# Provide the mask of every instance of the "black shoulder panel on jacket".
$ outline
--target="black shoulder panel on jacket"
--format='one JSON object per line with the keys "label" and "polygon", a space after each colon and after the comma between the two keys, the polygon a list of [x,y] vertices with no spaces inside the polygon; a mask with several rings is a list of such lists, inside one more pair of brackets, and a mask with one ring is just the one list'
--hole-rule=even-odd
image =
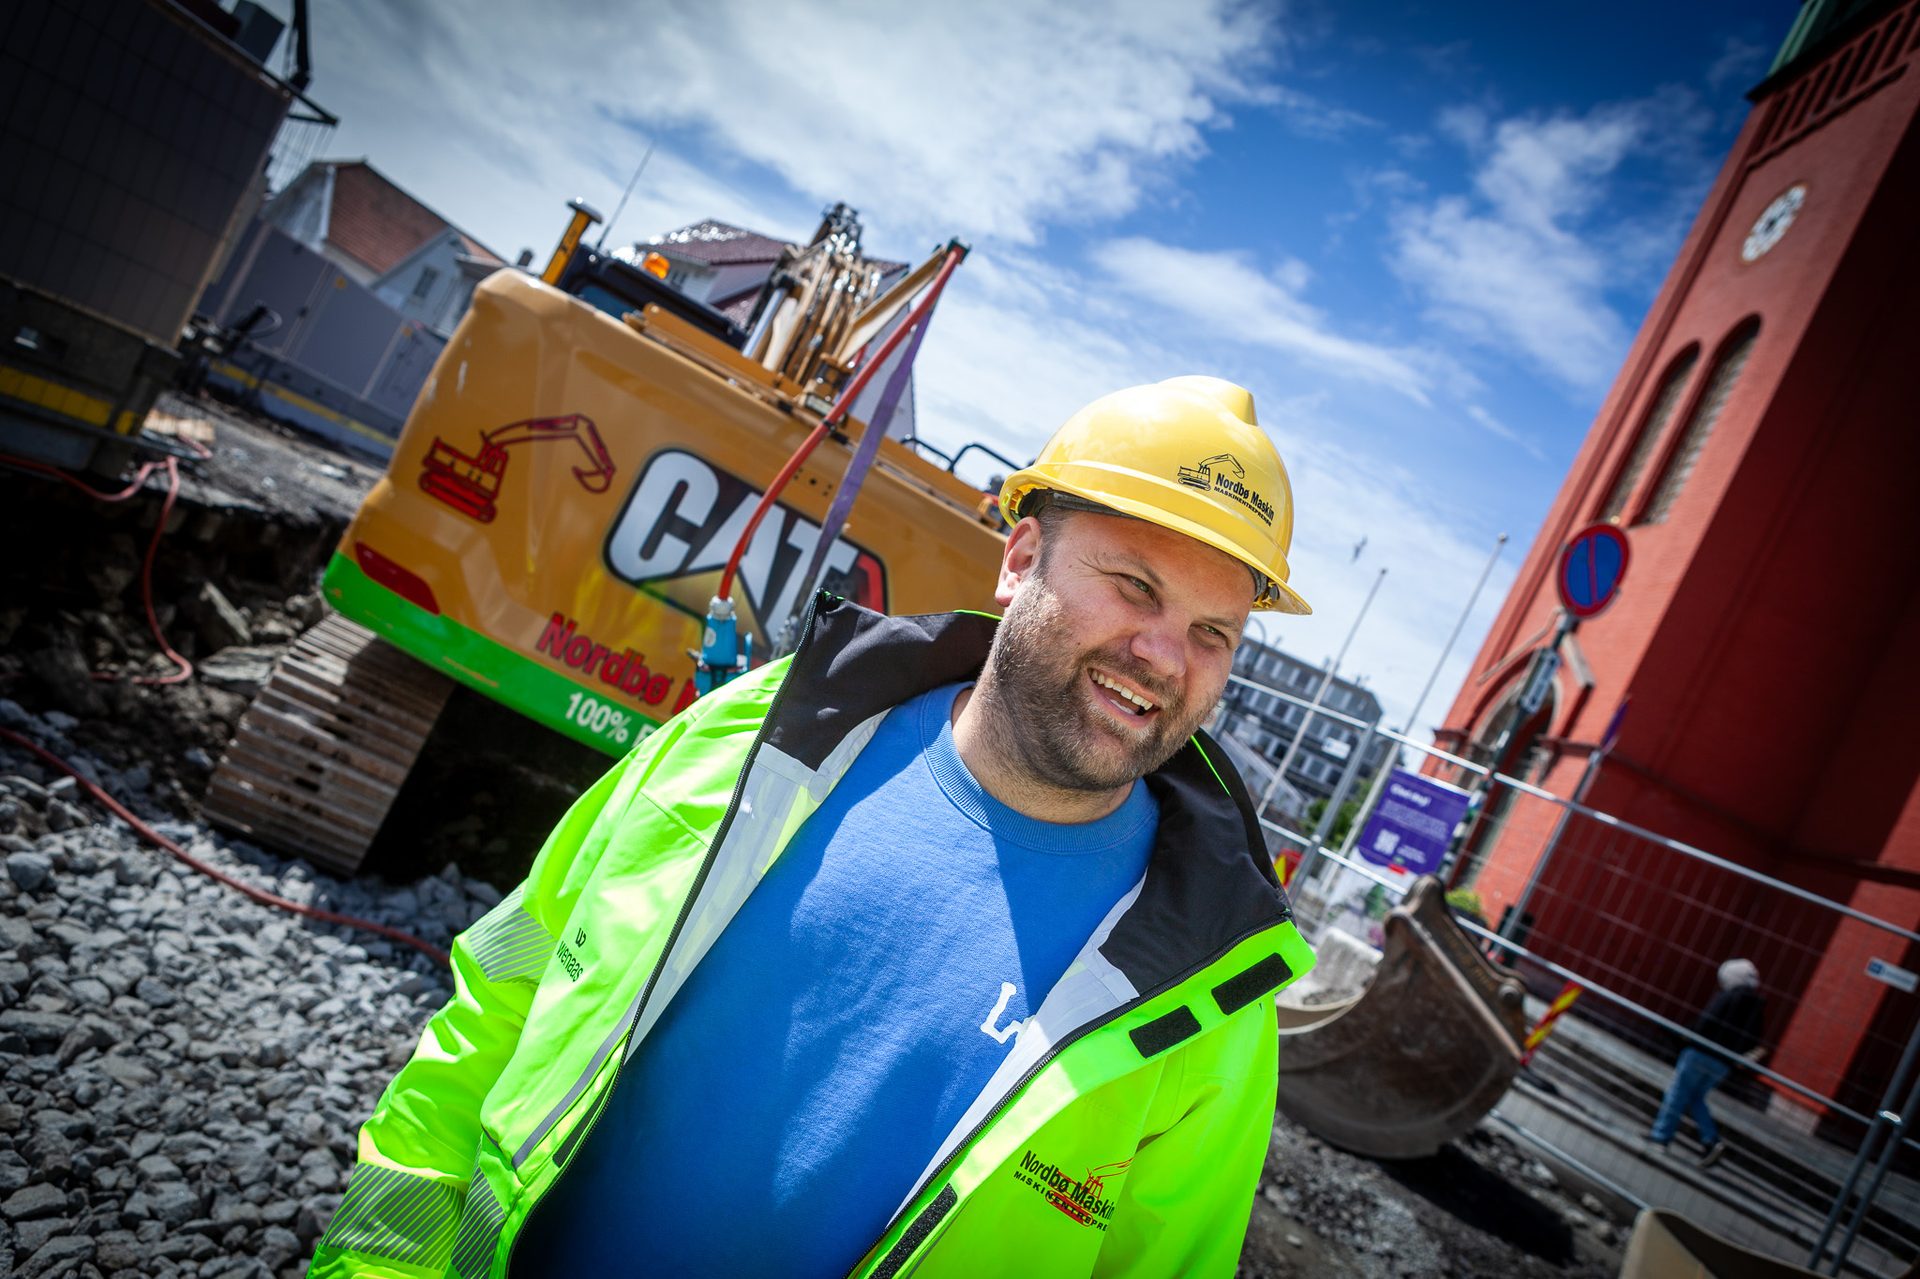
{"label": "black shoulder panel on jacket", "polygon": [[975,677],[983,665],[997,623],[976,613],[889,617],[823,592],[814,602],[808,637],[799,650],[781,693],[777,716],[768,725],[767,741],[789,756],[817,769],[854,726],[927,690]]}
{"label": "black shoulder panel on jacket", "polygon": [[1100,951],[1143,994],[1185,977],[1198,959],[1224,951],[1246,936],[1290,919],[1290,911],[1265,854],[1265,844],[1242,782],[1229,766],[1216,775],[1200,751],[1211,743],[1203,736],[1183,747],[1165,767],[1145,779],[1159,808],[1160,820],[1145,880],[1136,904],[1118,921]]}

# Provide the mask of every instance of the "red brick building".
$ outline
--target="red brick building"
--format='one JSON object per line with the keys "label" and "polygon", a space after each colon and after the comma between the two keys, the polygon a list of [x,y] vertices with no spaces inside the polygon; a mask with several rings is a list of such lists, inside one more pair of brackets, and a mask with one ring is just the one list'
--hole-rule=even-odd
{"label": "red brick building", "polygon": [[[1587,801],[1597,808],[1910,929],[1920,928],[1920,306],[1920,0],[1807,0],[1655,302],[1446,720],[1439,743],[1571,793],[1617,705],[1632,697],[1615,750],[1598,766]],[[1869,957],[1920,969],[1920,952],[1887,932],[1732,881],[1710,911],[1672,879],[1697,871],[1671,857],[1642,857],[1625,893],[1613,852],[1553,857],[1530,904],[1535,950],[1577,957],[1665,1015],[1685,1022],[1712,991],[1712,964],[1733,953],[1751,954],[1767,976],[1775,1069],[1849,1105],[1872,1108],[1919,1013],[1915,995],[1863,977]],[[1575,632],[1547,704],[1517,724],[1516,695],[1530,656],[1552,633],[1558,614],[1553,572],[1562,546],[1581,527],[1601,519],[1625,527],[1633,554],[1620,601]],[[1464,863],[1492,918],[1519,895],[1550,833],[1554,810],[1495,791]]]}

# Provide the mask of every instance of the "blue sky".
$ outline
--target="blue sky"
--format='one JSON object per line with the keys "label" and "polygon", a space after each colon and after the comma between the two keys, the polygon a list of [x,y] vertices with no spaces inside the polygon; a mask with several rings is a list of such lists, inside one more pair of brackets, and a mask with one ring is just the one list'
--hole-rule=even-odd
{"label": "blue sky", "polygon": [[1554,6],[1381,3],[979,3],[962,6],[667,0],[629,9],[578,0],[553,5],[325,0],[314,8],[315,97],[344,121],[318,154],[364,157],[509,260],[523,246],[545,258],[574,194],[610,213],[650,139],[657,148],[612,240],[640,239],[707,216],[797,238],[834,199],[861,210],[870,250],[913,261],[953,234],[973,244],[919,357],[921,433],[945,445],[979,438],[1024,458],[1080,403],[1116,387],[1186,372],[1212,372],[1248,384],[1295,477],[1294,579],[1317,615],[1267,621],[1266,633],[1310,661],[1333,655],[1381,566],[1389,573],[1343,670],[1369,680],[1396,725],[1406,717],[1498,533],[1513,538],[1421,718],[1429,726],[1443,713],[1746,112],[1745,100],[1795,16],[1794,0]]}

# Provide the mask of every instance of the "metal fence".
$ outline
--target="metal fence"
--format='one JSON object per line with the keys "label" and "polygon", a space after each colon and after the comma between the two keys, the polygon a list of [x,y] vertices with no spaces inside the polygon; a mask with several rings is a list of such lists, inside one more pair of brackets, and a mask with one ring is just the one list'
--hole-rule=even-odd
{"label": "metal fence", "polygon": [[[1493,1117],[1597,1187],[1635,1205],[1677,1208],[1740,1244],[1831,1273],[1898,1274],[1920,1255],[1920,1147],[1912,1126],[1920,1099],[1920,995],[1869,982],[1835,983],[1835,971],[1859,972],[1870,954],[1899,963],[1920,952],[1920,893],[1881,885],[1874,889],[1891,920],[1652,831],[1408,737],[1320,707],[1314,714],[1353,726],[1365,739],[1313,831],[1290,828],[1274,811],[1261,815],[1274,849],[1300,859],[1289,890],[1310,939],[1329,926],[1358,932],[1410,887],[1413,877],[1373,865],[1354,850],[1386,768],[1338,845],[1328,839],[1377,733],[1460,782],[1484,790],[1496,782],[1517,795],[1503,815],[1503,830],[1552,831],[1529,883],[1504,886],[1518,908],[1497,924],[1462,918],[1492,960],[1511,965],[1540,997],[1577,985],[1581,995]],[[1760,967],[1770,1054],[1712,1095],[1730,1153],[1708,1173],[1674,1147],[1657,1151],[1644,1141],[1680,1047],[1702,1041],[1688,1029],[1714,989],[1718,965],[1738,953]],[[1824,1061],[1823,1045],[1858,1041],[1843,1071]],[[1305,698],[1235,675],[1239,681],[1305,707]]]}

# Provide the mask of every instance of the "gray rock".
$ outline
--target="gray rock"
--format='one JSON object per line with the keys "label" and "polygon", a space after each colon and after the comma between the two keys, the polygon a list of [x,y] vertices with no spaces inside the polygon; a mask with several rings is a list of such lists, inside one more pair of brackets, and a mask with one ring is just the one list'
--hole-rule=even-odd
{"label": "gray rock", "polygon": [[18,1034],[31,1043],[51,1047],[57,1045],[76,1026],[76,1018],[67,1014],[48,1011],[38,1011],[16,1008],[0,1013],[0,1032],[10,1031]]}
{"label": "gray rock", "polygon": [[118,1270],[137,1270],[144,1264],[147,1254],[146,1248],[134,1232],[123,1230],[112,1230],[102,1234],[95,1240],[96,1248],[93,1260],[100,1269],[107,1272]]}
{"label": "gray rock", "polygon": [[18,959],[29,960],[49,947],[49,943],[41,938],[37,929],[25,919],[10,915],[0,915],[0,952],[13,952]]}
{"label": "gray rock", "polygon": [[50,1239],[36,1249],[20,1271],[21,1279],[31,1279],[36,1276],[53,1274],[59,1268],[91,1259],[95,1253],[95,1244],[92,1239],[78,1235],[61,1235]]}
{"label": "gray rock", "polygon": [[47,1217],[65,1211],[68,1201],[66,1193],[45,1182],[22,1187],[0,1202],[0,1215],[11,1221],[18,1222]]}
{"label": "gray rock", "polygon": [[215,1223],[222,1226],[244,1226],[253,1227],[261,1224],[261,1213],[259,1207],[235,1196],[223,1196],[216,1200],[211,1216]]}
{"label": "gray rock", "polygon": [[138,1061],[126,1056],[110,1055],[99,1060],[99,1068],[102,1074],[128,1088],[142,1087],[156,1083],[158,1076],[152,1070]]}
{"label": "gray rock", "polygon": [[[105,1046],[113,1042],[113,1038],[101,1024],[90,1020],[75,1027],[63,1038],[55,1056],[61,1067],[69,1066],[86,1052]],[[100,990],[105,994],[105,987]]]}
{"label": "gray rock", "polygon": [[252,642],[251,630],[245,617],[212,582],[203,582],[199,593],[189,604],[199,636],[209,652]]}
{"label": "gray rock", "polygon": [[37,892],[48,882],[53,869],[51,859],[40,852],[13,852],[6,857],[6,869],[13,882],[24,892]]}
{"label": "gray rock", "polygon": [[198,1216],[202,1206],[201,1196],[182,1181],[156,1185],[146,1192],[151,1216],[169,1225],[179,1227]]}
{"label": "gray rock", "polygon": [[175,1004],[179,997],[166,983],[152,976],[147,976],[139,979],[134,986],[133,993],[136,998],[154,1009],[165,1009]]}
{"label": "gray rock", "polygon": [[197,663],[197,671],[201,678],[229,691],[248,697],[256,696],[271,675],[280,652],[279,648],[264,646],[237,646],[222,649]]}
{"label": "gray rock", "polygon": [[277,1270],[298,1258],[303,1250],[298,1236],[282,1225],[271,1225],[261,1232],[256,1246],[258,1258],[266,1265]]}
{"label": "gray rock", "polygon": [[73,804],[61,799],[53,799],[49,801],[46,816],[49,830],[57,833],[77,829],[89,824],[88,814]]}
{"label": "gray rock", "polygon": [[113,862],[114,881],[119,885],[144,887],[152,885],[160,873],[160,868],[152,855],[139,852],[125,852],[118,855]]}
{"label": "gray rock", "polygon": [[136,1166],[143,1177],[152,1182],[167,1182],[180,1180],[182,1176],[181,1170],[173,1160],[164,1155],[155,1153],[138,1160]]}

